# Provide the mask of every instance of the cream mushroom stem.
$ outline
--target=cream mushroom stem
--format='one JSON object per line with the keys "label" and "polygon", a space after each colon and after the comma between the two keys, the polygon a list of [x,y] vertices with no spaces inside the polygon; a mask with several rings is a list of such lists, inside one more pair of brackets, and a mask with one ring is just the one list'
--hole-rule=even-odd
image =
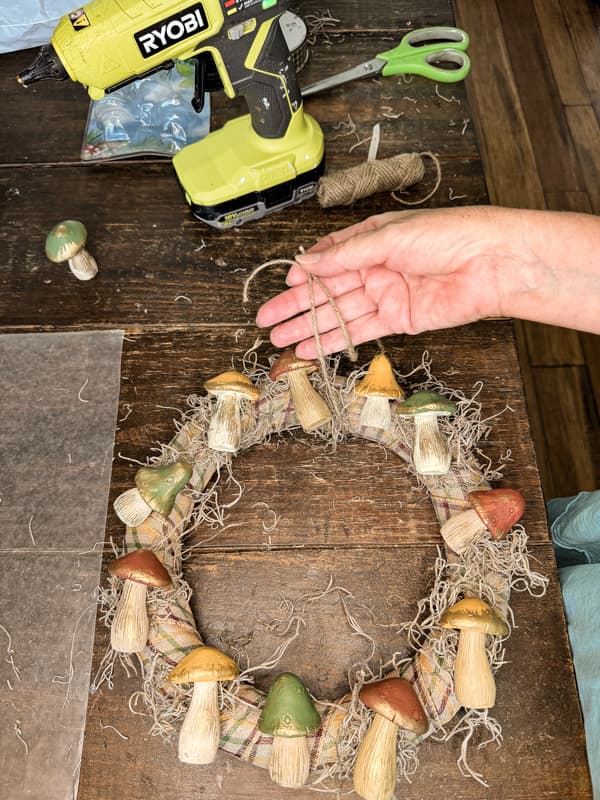
{"label": "cream mushroom stem", "polygon": [[236,453],[240,449],[241,435],[241,419],[240,408],[242,397],[239,393],[224,391],[216,393],[217,397],[216,406],[210,421],[207,435],[209,447],[215,451]]}
{"label": "cream mushroom stem", "polygon": [[422,412],[414,415],[415,427],[415,440],[413,448],[413,463],[418,473],[422,475],[442,475],[448,472],[451,461],[451,456],[446,439],[440,431],[438,424],[438,414],[434,412]]}
{"label": "cream mushroom stem", "polygon": [[467,510],[451,516],[443,524],[440,529],[441,534],[448,547],[456,553],[459,554],[466,550],[468,546],[479,539],[483,533],[487,530],[485,524],[475,510],[471,508]]}
{"label": "cream mushroom stem", "polygon": [[285,788],[298,788],[304,786],[309,776],[310,762],[310,754],[308,742],[305,736],[291,737],[274,736],[269,770],[272,781]]}
{"label": "cream mushroom stem", "polygon": [[193,764],[208,764],[214,761],[218,750],[220,739],[220,718],[217,681],[202,681],[194,683],[192,699],[180,731],[178,747],[178,757],[181,762]]}
{"label": "cream mushroom stem", "polygon": [[362,426],[373,427],[378,429],[387,430],[391,427],[391,416],[390,401],[388,397],[382,396],[367,396],[362,409],[360,417],[360,423]]}
{"label": "cream mushroom stem", "polygon": [[389,800],[393,797],[396,782],[397,740],[399,727],[394,723],[376,712],[373,721],[361,742],[355,763],[353,777],[354,788],[357,794],[365,800]]}
{"label": "cream mushroom stem", "polygon": [[92,279],[97,274],[98,270],[97,262],[94,258],[83,246],[75,255],[68,259],[68,264],[71,271],[78,279],[83,281]]}
{"label": "cream mushroom stem", "polygon": [[454,669],[454,686],[455,694],[459,702],[464,708],[483,709],[493,707],[495,703],[496,687],[486,651],[486,634],[472,630],[461,630]]}
{"label": "cream mushroom stem", "polygon": [[331,412],[326,403],[311,384],[305,369],[296,369],[288,372],[287,375],[290,392],[296,415],[303,429],[308,432],[316,429],[328,422],[331,418]]}
{"label": "cream mushroom stem", "polygon": [[141,652],[145,647],[148,639],[149,625],[146,607],[147,586],[143,583],[133,581],[125,579],[111,627],[111,645],[114,651],[125,653],[134,653]]}

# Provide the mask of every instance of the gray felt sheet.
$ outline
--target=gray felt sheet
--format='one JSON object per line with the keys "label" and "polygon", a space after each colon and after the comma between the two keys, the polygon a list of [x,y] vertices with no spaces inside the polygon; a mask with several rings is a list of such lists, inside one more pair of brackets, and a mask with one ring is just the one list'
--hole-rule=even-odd
{"label": "gray felt sheet", "polygon": [[2,399],[0,456],[0,800],[71,800],[76,797],[79,766],[86,713],[96,612],[96,594],[101,564],[101,548],[93,547],[104,539],[119,391],[122,331],[0,335],[0,395]]}

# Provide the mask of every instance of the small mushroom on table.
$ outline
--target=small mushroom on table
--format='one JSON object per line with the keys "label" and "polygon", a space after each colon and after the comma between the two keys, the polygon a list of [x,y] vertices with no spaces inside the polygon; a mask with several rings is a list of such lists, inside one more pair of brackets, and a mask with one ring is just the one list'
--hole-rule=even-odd
{"label": "small mushroom on table", "polygon": [[156,467],[152,466],[139,469],[135,477],[136,488],[131,489],[118,496],[113,504],[115,512],[121,521],[132,527],[139,525],[154,511],[166,517],[171,513],[178,493],[185,487],[192,475],[192,466],[184,462],[176,461],[170,464]]}
{"label": "small mushroom on table", "polygon": [[210,421],[207,434],[208,447],[218,452],[235,453],[240,449],[241,433],[241,405],[244,400],[255,402],[259,397],[259,389],[243,374],[236,371],[227,371],[216,376],[205,382],[205,390],[216,398],[216,406]]}
{"label": "small mushroom on table", "polygon": [[445,437],[439,429],[438,417],[453,415],[456,411],[456,405],[449,399],[435,392],[427,391],[418,391],[397,405],[397,413],[403,416],[410,416],[414,418],[415,426],[415,436],[412,457],[416,471],[421,475],[446,475],[451,463],[451,455],[448,443]]}
{"label": "small mushroom on table", "polygon": [[273,382],[287,377],[291,397],[297,419],[303,429],[307,432],[313,431],[329,422],[331,418],[331,412],[327,404],[314,388],[308,378],[309,374],[317,370],[317,362],[306,360],[297,357],[292,350],[288,349],[283,352],[271,368],[269,376]]}
{"label": "small mushroom on table", "polygon": [[152,551],[145,549],[135,549],[108,564],[108,571],[114,576],[124,581],[122,591],[116,607],[115,614],[111,627],[111,646],[116,652],[129,653],[141,652],[145,647],[148,639],[149,625],[146,606],[147,587],[167,589],[172,585],[172,580],[167,570]]}
{"label": "small mushroom on table", "polygon": [[403,399],[405,395],[395,378],[390,360],[384,353],[379,353],[372,360],[365,376],[357,385],[354,390],[356,395],[365,397],[360,419],[360,424],[367,427],[371,427],[387,431],[391,426],[392,419],[390,405],[390,399]]}
{"label": "small mushroom on table", "polygon": [[507,488],[497,488],[486,490],[476,490],[469,493],[467,498],[472,508],[453,515],[443,523],[440,530],[441,534],[449,548],[459,554],[465,551],[469,545],[478,540],[487,532],[497,541],[503,539],[511,528],[522,517],[525,507],[524,498],[518,490]]}
{"label": "small mushroom on table", "polygon": [[79,280],[90,280],[98,273],[98,267],[96,261],[84,247],[87,240],[87,231],[83,223],[75,220],[65,220],[54,226],[47,236],[45,244],[45,250],[47,258],[54,263],[62,263],[67,260],[71,271]]}
{"label": "small mushroom on table", "polygon": [[321,726],[321,718],[301,680],[294,673],[282,673],[276,678],[269,691],[258,724],[259,729],[264,733],[273,737],[273,745],[269,770],[271,779],[279,785],[288,788],[297,788],[303,786],[308,778],[310,767],[310,752],[306,736],[315,732]]}
{"label": "small mushroom on table", "polygon": [[457,699],[464,708],[483,709],[493,707],[495,703],[496,687],[486,651],[486,635],[505,636],[510,632],[504,619],[481,598],[467,597],[458,602],[445,612],[440,620],[440,625],[447,629],[456,629],[460,631],[458,647],[454,668],[454,690]]}
{"label": "small mushroom on table", "polygon": [[221,732],[219,702],[218,683],[235,679],[239,673],[239,667],[231,658],[216,648],[202,645],[196,648],[186,655],[169,674],[168,680],[174,684],[192,683],[194,687],[191,702],[180,731],[178,747],[178,757],[181,762],[193,764],[208,764],[215,760],[219,745]]}
{"label": "small mushroom on table", "polygon": [[388,678],[383,680],[364,685],[360,691],[359,698],[366,706],[375,712],[372,722],[360,744],[354,766],[353,781],[355,792],[365,800],[390,800],[394,795],[397,772],[397,741],[400,728],[420,736],[427,732],[429,725],[426,714],[410,682],[402,678]]}

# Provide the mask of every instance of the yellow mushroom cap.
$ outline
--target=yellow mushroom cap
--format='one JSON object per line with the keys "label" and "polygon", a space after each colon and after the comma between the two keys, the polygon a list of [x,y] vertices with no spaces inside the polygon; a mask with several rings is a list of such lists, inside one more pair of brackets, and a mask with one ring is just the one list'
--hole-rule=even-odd
{"label": "yellow mushroom cap", "polygon": [[481,598],[467,597],[455,604],[443,614],[439,624],[443,627],[449,629],[469,630],[492,635],[507,635],[509,631],[508,626],[504,619]]}
{"label": "yellow mushroom cap", "polygon": [[403,399],[405,395],[395,378],[390,360],[384,353],[379,353],[372,360],[369,366],[367,373],[355,389],[355,394],[363,396],[371,396]]}
{"label": "yellow mushroom cap", "polygon": [[255,401],[259,398],[260,393],[257,387],[242,373],[235,371],[227,371],[211,378],[205,382],[204,387],[208,393],[229,392],[236,393]]}
{"label": "yellow mushroom cap", "polygon": [[239,667],[231,658],[216,648],[202,645],[196,648],[184,657],[170,673],[168,677],[169,681],[176,684],[186,683],[226,681],[234,679],[239,673]]}

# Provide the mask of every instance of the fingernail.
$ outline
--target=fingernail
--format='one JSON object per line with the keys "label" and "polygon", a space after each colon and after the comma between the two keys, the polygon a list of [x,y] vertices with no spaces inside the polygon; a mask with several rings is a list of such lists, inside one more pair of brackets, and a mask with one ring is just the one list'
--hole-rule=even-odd
{"label": "fingernail", "polygon": [[295,260],[300,264],[306,264],[304,265],[314,264],[320,260],[321,256],[320,252],[308,252],[306,253],[300,253],[296,255]]}

